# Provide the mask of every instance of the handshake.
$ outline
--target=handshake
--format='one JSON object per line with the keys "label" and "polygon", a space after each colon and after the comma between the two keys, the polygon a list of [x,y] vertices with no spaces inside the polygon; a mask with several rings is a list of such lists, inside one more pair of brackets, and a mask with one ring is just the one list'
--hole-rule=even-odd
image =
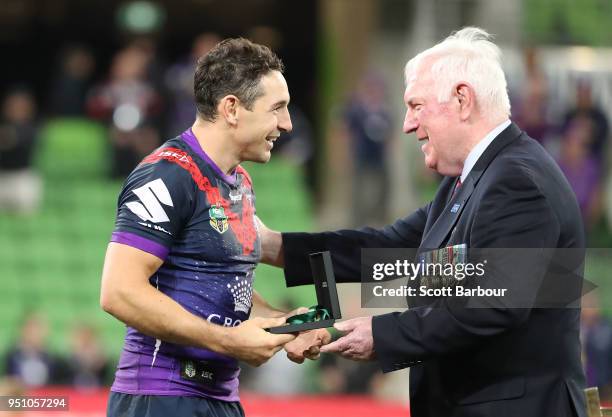
{"label": "handshake", "polygon": [[308,309],[300,308],[281,317],[273,318],[256,317],[248,320],[235,327],[226,328],[227,332],[225,347],[221,352],[254,366],[259,366],[269,360],[275,353],[284,348],[289,359],[297,363],[302,363],[306,359],[317,360],[322,352],[337,353],[346,359],[362,361],[374,359],[375,355],[372,333],[372,317],[362,317],[348,320],[334,324],[335,328],[344,335],[332,343],[329,331],[324,328],[300,332],[296,334],[271,334],[264,329],[285,324],[286,318],[292,315],[302,313]]}
{"label": "handshake", "polygon": [[331,342],[331,334],[324,328],[286,334],[272,334],[264,329],[285,325],[287,317],[307,312],[307,308],[301,307],[280,317],[271,318],[255,317],[246,321],[235,327],[227,327],[225,340],[221,342],[221,352],[247,363],[252,366],[259,366],[267,361],[281,349],[285,350],[289,359],[297,363],[303,363],[305,359],[317,360],[320,355],[320,348]]}
{"label": "handshake", "polygon": [[[309,255],[314,284],[317,290],[317,307],[309,309],[302,307],[288,313],[284,313],[276,310],[266,303],[255,290],[253,297],[253,307],[264,313],[243,322],[236,327],[226,328],[219,352],[245,362],[253,366],[258,366],[266,362],[283,347],[289,359],[297,363],[303,363],[305,359],[317,360],[322,352],[336,353],[347,359],[356,360],[372,360],[375,356],[372,329],[372,317],[362,317],[334,323],[334,320],[341,317],[335,286],[335,281],[329,252],[319,252]],[[310,321],[307,314],[314,310],[319,313],[319,306],[325,306],[322,310],[327,314],[327,319],[332,318],[326,323],[318,323],[324,326],[333,324],[336,329],[342,333],[342,337],[333,342],[330,332],[324,328],[304,330],[312,327],[303,326],[305,318],[307,325]],[[281,242],[280,234],[269,230],[259,220],[259,229],[262,234],[264,253],[270,252],[270,242],[276,242],[276,249],[264,256],[271,265],[282,266],[269,260],[279,258]],[[265,330],[273,327],[282,326],[299,317],[301,324],[282,330],[289,331],[297,330],[295,333],[274,334]]]}

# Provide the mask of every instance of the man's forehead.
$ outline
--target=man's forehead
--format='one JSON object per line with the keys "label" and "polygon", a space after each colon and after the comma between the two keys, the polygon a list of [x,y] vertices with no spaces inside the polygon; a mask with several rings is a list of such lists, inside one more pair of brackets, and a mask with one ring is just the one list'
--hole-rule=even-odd
{"label": "man's forehead", "polygon": [[266,88],[287,89],[287,83],[284,77],[280,72],[276,71],[271,71],[262,77],[260,82],[263,87]]}
{"label": "man's forehead", "polygon": [[404,93],[404,101],[407,103],[417,98],[421,95],[421,89],[419,88],[419,84],[417,80],[416,79],[408,82]]}
{"label": "man's forehead", "polygon": [[288,86],[286,81],[283,75],[278,71],[272,71],[261,78],[260,84],[262,88],[263,96],[267,97],[273,100],[282,100],[289,101],[289,95]]}
{"label": "man's forehead", "polygon": [[424,71],[415,71],[407,77],[406,84],[406,88],[404,94],[404,101],[407,102],[419,98],[423,98],[431,89],[431,77]]}

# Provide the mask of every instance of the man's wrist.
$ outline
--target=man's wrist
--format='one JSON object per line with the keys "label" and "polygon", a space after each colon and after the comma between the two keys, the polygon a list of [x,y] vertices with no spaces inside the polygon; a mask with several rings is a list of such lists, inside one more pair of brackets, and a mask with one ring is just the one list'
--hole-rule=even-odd
{"label": "man's wrist", "polygon": [[206,327],[203,331],[203,335],[205,335],[202,345],[203,348],[225,355],[229,355],[232,349],[233,335],[234,327],[226,327],[206,322]]}

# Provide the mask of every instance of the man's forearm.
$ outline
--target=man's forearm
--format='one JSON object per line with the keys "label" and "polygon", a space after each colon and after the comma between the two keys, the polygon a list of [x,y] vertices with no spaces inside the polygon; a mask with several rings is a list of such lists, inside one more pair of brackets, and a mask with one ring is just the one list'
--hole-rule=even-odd
{"label": "man's forearm", "polygon": [[258,366],[265,362],[285,344],[294,339],[295,335],[275,335],[268,333],[262,329],[278,326],[284,323],[284,318],[257,318],[245,321],[235,327],[225,327],[210,323],[205,320],[190,313],[164,294],[151,287],[146,290],[139,291],[139,295],[126,291],[115,300],[104,305],[104,309],[129,325],[146,334],[164,341],[202,348],[217,352],[246,362],[253,366]]}
{"label": "man's forearm", "polygon": [[251,313],[251,317],[272,317],[276,318],[279,317],[283,317],[288,313],[286,312],[272,307],[257,291],[253,291],[253,305]]}
{"label": "man's forearm", "polygon": [[284,267],[283,242],[281,233],[270,229],[257,217],[257,222],[261,241],[262,257],[260,262],[274,266],[280,267]]}
{"label": "man's forearm", "polygon": [[136,288],[124,288],[117,290],[113,297],[106,301],[105,310],[123,322],[143,333],[167,342],[209,349],[224,354],[223,342],[227,336],[227,328],[210,323],[203,319],[192,314],[166,295],[149,285]]}

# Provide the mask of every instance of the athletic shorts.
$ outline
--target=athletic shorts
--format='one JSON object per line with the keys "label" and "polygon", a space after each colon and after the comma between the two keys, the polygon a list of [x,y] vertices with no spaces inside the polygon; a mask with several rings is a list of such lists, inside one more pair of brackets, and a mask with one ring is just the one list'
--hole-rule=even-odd
{"label": "athletic shorts", "polygon": [[178,396],[136,395],[115,392],[111,392],[108,403],[107,412],[107,417],[199,417],[245,417],[244,410],[239,402],[228,402],[200,397]]}

